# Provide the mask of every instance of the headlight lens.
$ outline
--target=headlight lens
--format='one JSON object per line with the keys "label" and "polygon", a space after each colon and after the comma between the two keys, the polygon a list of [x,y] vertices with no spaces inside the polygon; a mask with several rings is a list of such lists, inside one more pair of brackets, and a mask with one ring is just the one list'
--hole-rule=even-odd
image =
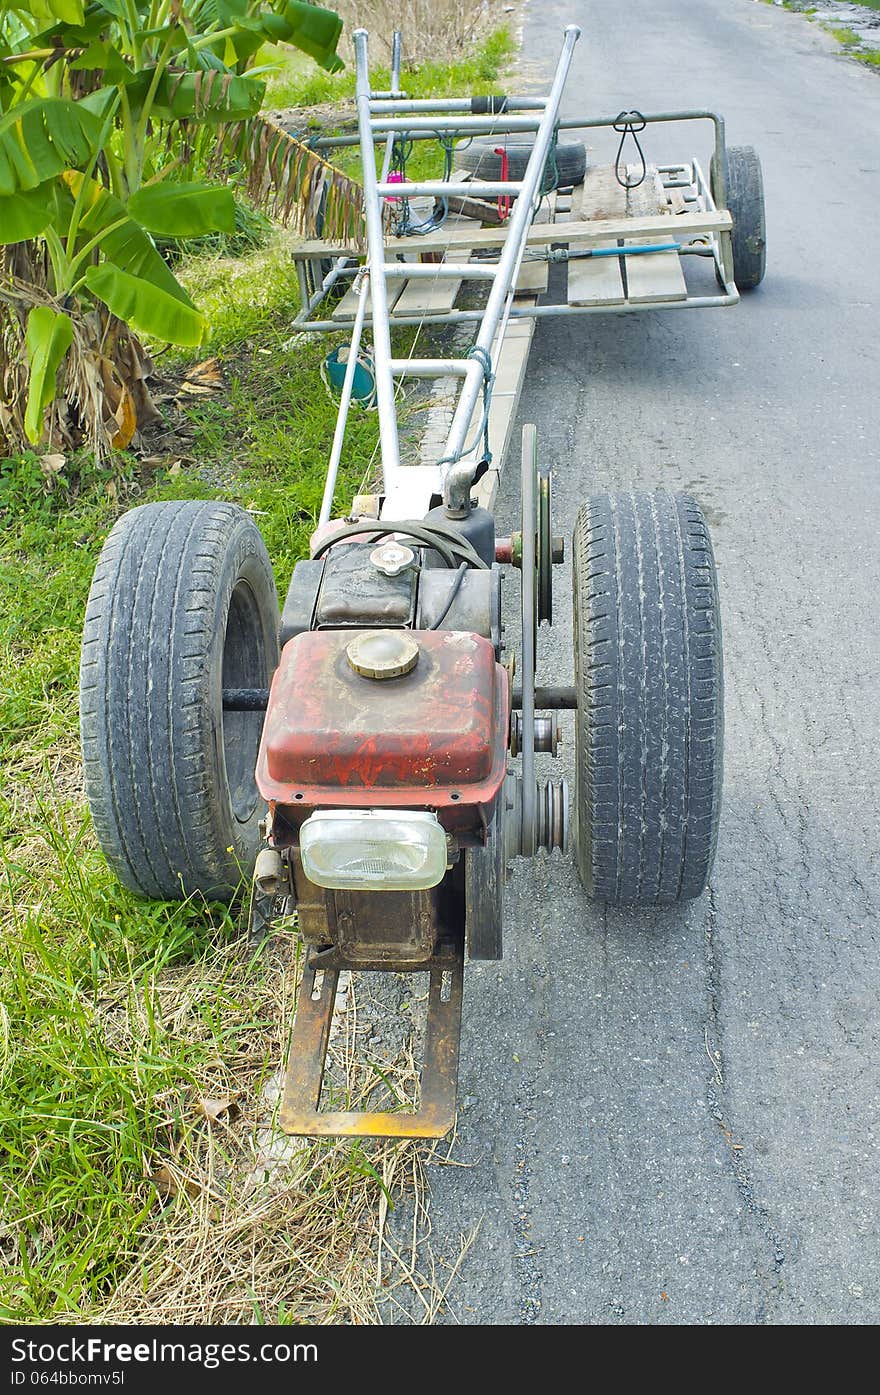
{"label": "headlight lens", "polygon": [[404,811],[393,814],[377,810],[363,811],[318,811],[305,821],[300,830],[300,848],[304,873],[311,882],[329,889],[418,891],[437,885],[445,874],[447,863],[446,835],[435,814],[417,811]]}

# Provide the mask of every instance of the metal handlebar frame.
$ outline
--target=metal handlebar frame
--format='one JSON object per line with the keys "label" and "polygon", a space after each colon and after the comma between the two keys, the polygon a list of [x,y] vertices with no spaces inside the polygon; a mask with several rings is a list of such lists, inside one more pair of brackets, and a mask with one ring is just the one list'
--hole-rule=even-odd
{"label": "metal handlebar frame", "polygon": [[[367,31],[359,28],[353,34],[356,76],[357,135],[323,138],[312,143],[317,150],[358,143],[361,151],[367,248],[365,265],[351,266],[339,255],[314,294],[305,293],[296,324],[311,332],[340,329],[340,322],[309,320],[313,311],[339,279],[354,277],[357,305],[319,521],[326,524],[330,517],[352,396],[357,358],[364,327],[371,327],[385,518],[414,517],[415,469],[401,466],[394,379],[403,376],[459,376],[463,383],[433,486],[415,490],[426,511],[439,484],[449,517],[465,518],[470,510],[470,492],[479,458],[477,446],[465,442],[480,394],[484,391],[510,320],[565,314],[633,312],[640,305],[591,306],[545,305],[513,308],[514,287],[525,255],[529,230],[541,199],[540,186],[552,144],[560,131],[614,127],[618,115],[560,120],[559,109],[580,28],[567,26],[550,91],[546,98],[496,98],[410,99],[400,86],[401,38],[394,33],[390,91],[375,94],[370,88]],[[458,193],[491,196],[500,192],[517,194],[497,259],[462,266],[386,261],[383,207],[386,197],[439,196]],[[388,178],[395,136],[433,140],[439,131],[464,134],[534,132],[534,143],[523,177],[515,182],[471,181],[466,184],[432,180],[391,183]],[[473,322],[479,324],[475,343],[466,359],[395,359],[392,355],[387,280],[405,276],[486,280],[489,290],[485,308],[395,317],[395,324],[410,325]],[[692,181],[708,210],[726,205],[724,118],[709,109],[644,113],[645,124],[698,120],[714,123],[715,186],[712,192],[695,159],[690,165]],[[724,285],[723,294],[696,296],[670,304],[669,309],[732,305],[739,299],[733,280],[729,233],[715,234],[701,246],[679,246],[680,254],[712,255]],[[376,138],[386,141],[380,175],[376,167]],[[548,250],[542,254],[549,260],[565,255]]]}
{"label": "metal handlebar frame", "polygon": [[[405,109],[411,104],[401,95],[401,115],[387,115],[389,107],[395,110],[395,97],[374,97],[370,90],[367,30],[354,30],[358,135],[361,152],[368,257],[363,272],[368,288],[373,336],[373,361],[378,409],[383,492],[392,495],[402,469],[394,395],[395,368],[391,349],[382,207],[387,196],[439,195],[453,193],[459,186],[428,181],[391,184],[387,177],[393,138],[426,125],[432,130],[470,130],[472,125],[486,126],[486,122],[474,117],[416,117]],[[574,49],[581,32],[576,25],[566,29],[549,96],[540,105],[540,116],[517,123],[525,129],[535,130],[534,144],[523,178],[514,186],[488,182],[480,187],[489,194],[513,190],[518,196],[500,257],[489,278],[491,286],[475,345],[462,372],[463,385],[444,450],[443,495],[450,517],[465,517],[470,509],[470,488],[477,462],[463,460],[466,434],[473,411],[488,375],[493,344],[503,340],[517,276],[524,254],[528,230],[540,198],[539,187],[558,124],[559,109]],[[331,465],[335,477],[344,423],[350,405],[352,370],[346,375]],[[376,177],[375,136],[385,134],[387,149],[381,177]],[[364,299],[362,286],[350,358],[355,355],[364,319]]]}

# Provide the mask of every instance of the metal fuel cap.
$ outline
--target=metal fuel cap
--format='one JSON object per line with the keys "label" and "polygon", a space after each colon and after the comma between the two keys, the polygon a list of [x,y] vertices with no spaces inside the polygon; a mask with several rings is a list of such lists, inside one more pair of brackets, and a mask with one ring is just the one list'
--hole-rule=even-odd
{"label": "metal fuel cap", "polygon": [[360,633],[346,645],[346,656],[352,669],[362,676],[373,679],[382,680],[405,675],[413,670],[419,658],[419,646],[405,631],[385,631]]}
{"label": "metal fuel cap", "polygon": [[412,566],[415,561],[415,552],[409,547],[392,540],[383,543],[370,553],[370,561],[382,574],[390,578],[394,578]]}

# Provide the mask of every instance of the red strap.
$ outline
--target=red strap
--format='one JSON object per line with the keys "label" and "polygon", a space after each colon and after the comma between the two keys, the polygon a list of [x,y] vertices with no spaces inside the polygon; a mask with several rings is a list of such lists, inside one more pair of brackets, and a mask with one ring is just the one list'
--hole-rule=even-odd
{"label": "red strap", "polygon": [[[506,182],[509,177],[509,160],[507,151],[505,147],[496,147],[494,153],[501,157],[501,172],[500,177],[502,182]],[[510,212],[511,200],[509,195],[499,195],[497,203],[499,219],[504,222],[508,217]]]}

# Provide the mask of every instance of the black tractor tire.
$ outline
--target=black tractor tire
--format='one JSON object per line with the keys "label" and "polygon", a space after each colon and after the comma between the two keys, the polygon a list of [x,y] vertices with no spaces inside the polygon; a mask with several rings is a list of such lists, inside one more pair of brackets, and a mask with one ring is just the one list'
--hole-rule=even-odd
{"label": "black tractor tire", "polygon": [[145,897],[172,900],[195,894],[229,903],[250,879],[260,842],[259,824],[263,811],[253,776],[264,716],[263,712],[223,712],[222,687],[267,687],[278,660],[279,611],[272,569],[262,537],[249,515],[238,507],[218,502],[174,501],[144,505],[125,514],[111,530],[97,564],[86,610],[80,670],[80,720],[86,791],[99,844],[122,884]]}
{"label": "black tractor tire", "polygon": [[[726,148],[726,205],[733,219],[732,242],[734,280],[739,292],[755,289],[763,280],[766,264],[766,228],[762,171],[759,158],[752,146]],[[716,160],[714,154],[710,163],[710,189],[717,204],[718,177]],[[724,284],[718,276],[719,284]]]}
{"label": "black tractor tire", "polygon": [[721,801],[723,736],[723,684],[721,630],[716,576],[709,532],[698,505],[688,497],[661,492],[595,496],[579,510],[573,539],[576,712],[576,856],[583,886],[595,899],[613,905],[663,906],[699,896],[707,885],[715,852]]}
{"label": "black tractor tire", "polygon": [[[507,177],[513,182],[523,179],[534,143],[527,140],[507,140],[502,136],[493,140],[476,141],[456,152],[456,159],[462,168],[468,170],[477,178],[488,181],[499,181],[502,176],[502,159],[495,152],[496,148],[504,146],[508,161]],[[582,142],[557,143],[555,154],[556,177],[550,182],[546,182],[554,169],[549,159],[541,192],[583,184],[586,170],[586,148]]]}

